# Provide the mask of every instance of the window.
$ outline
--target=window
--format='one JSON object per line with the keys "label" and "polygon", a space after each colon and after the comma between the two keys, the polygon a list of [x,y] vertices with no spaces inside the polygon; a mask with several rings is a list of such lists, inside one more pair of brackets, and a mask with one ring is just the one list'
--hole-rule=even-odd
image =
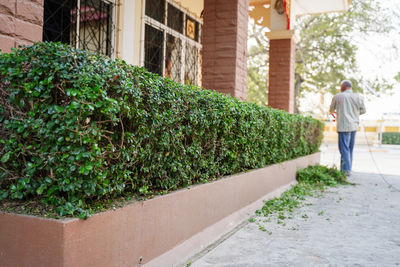
{"label": "window", "polygon": [[193,19],[188,16],[187,15],[186,22],[186,36],[194,40],[199,41],[199,23],[197,22]]}
{"label": "window", "polygon": [[146,67],[149,71],[162,75],[163,50],[163,32],[159,30],[148,25],[145,25],[145,35],[146,51],[145,55]]}
{"label": "window", "polygon": [[164,21],[164,15],[165,1],[159,0],[146,0],[145,11],[146,16],[150,17],[150,18],[154,19],[159,22],[163,23]]}
{"label": "window", "polygon": [[199,64],[197,64],[197,61],[200,56],[199,51],[196,47],[191,45],[188,43],[186,43],[185,54],[185,74],[184,78],[186,84],[198,84],[199,82]]}
{"label": "window", "polygon": [[43,41],[61,42],[72,45],[74,47],[97,52],[111,56],[113,51],[112,47],[113,25],[113,5],[110,1],[102,0],[44,0],[44,13],[43,36]]}
{"label": "window", "polygon": [[181,79],[181,68],[182,46],[181,42],[182,43],[180,39],[173,36],[174,35],[167,34],[166,52],[165,69],[165,76],[169,77],[175,81],[180,81]]}
{"label": "window", "polygon": [[145,3],[144,32],[145,32],[143,64],[149,71],[168,77],[177,82],[197,85],[201,85],[201,75],[200,71],[201,61],[201,22],[193,17],[188,15],[187,12],[170,0],[146,0]]}
{"label": "window", "polygon": [[172,5],[170,4],[168,4],[168,12],[167,23],[168,27],[178,32],[182,33],[183,27],[183,12],[178,9]]}

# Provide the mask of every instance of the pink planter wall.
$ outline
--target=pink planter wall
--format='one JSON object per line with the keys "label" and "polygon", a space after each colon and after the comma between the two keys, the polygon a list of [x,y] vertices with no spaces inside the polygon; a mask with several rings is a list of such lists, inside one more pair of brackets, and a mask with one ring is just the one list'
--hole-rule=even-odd
{"label": "pink planter wall", "polygon": [[133,203],[125,207],[97,214],[87,220],[71,219],[58,220],[37,218],[37,217],[0,213],[0,266],[108,266],[135,266],[140,263],[145,263],[168,251],[197,233],[273,191],[294,181],[296,170],[302,168],[319,163],[320,153],[311,155],[260,169],[228,177],[209,184],[200,185],[178,191],[146,201]]}

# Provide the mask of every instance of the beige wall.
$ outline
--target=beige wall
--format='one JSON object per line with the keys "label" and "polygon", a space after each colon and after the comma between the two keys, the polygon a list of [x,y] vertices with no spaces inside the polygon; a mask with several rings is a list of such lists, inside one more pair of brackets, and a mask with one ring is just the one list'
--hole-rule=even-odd
{"label": "beige wall", "polygon": [[[270,30],[273,31],[277,31],[286,30],[287,28],[287,20],[286,15],[285,13],[281,14],[277,14],[279,13],[273,8],[270,8]],[[276,0],[272,0],[271,2],[271,6],[274,7],[275,5]]]}
{"label": "beige wall", "polygon": [[[127,63],[135,65],[142,65],[141,58],[144,35],[142,32],[143,28],[142,26],[143,2],[146,0],[120,0],[117,4],[117,10],[116,14],[117,18],[116,47],[117,48],[116,57],[120,58],[126,61]],[[203,0],[175,0],[174,2],[181,6],[188,11],[188,13],[195,17],[199,18],[204,6]]]}
{"label": "beige wall", "polygon": [[118,4],[116,15],[117,17],[117,23],[116,46],[117,50],[116,57],[120,58],[126,61],[127,63],[135,65],[140,65],[140,58],[142,26],[142,0],[120,0]]}
{"label": "beige wall", "polygon": [[198,18],[200,18],[201,12],[203,11],[204,7],[204,1],[202,0],[173,0],[180,5],[184,8],[189,11],[189,13],[193,14]]}
{"label": "beige wall", "polygon": [[141,3],[145,0],[135,0],[136,4],[135,5],[135,40],[136,40],[134,44],[134,60],[133,64],[136,65],[140,65],[141,63],[141,59],[140,61],[141,56],[142,44],[144,42],[143,37],[144,39],[144,33],[142,36],[142,10],[143,4]]}

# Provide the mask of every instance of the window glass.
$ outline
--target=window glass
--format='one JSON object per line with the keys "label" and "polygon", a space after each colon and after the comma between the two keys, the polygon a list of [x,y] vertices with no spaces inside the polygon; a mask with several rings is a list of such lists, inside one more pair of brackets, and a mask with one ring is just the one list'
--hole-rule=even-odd
{"label": "window glass", "polygon": [[79,43],[79,48],[92,51],[96,51],[100,53],[109,55],[111,51],[111,6],[112,5],[99,0],[81,0],[80,14]]}
{"label": "window glass", "polygon": [[165,4],[165,0],[146,0],[145,7],[145,15],[156,20],[162,23],[164,23]]}
{"label": "window glass", "polygon": [[165,67],[165,77],[168,77],[177,82],[181,82],[181,55],[182,49],[181,40],[169,34],[167,34],[166,52]]}
{"label": "window glass", "polygon": [[44,3],[44,14],[43,21],[44,19],[43,31],[43,35],[42,37],[43,41],[61,42],[63,43],[70,44],[70,37],[71,15],[71,10],[76,8],[76,4],[70,1],[46,0]]}
{"label": "window glass", "polygon": [[170,4],[168,4],[168,10],[167,23],[168,27],[169,27],[181,33],[183,33],[183,12],[178,9],[172,5]]}
{"label": "window glass", "polygon": [[163,57],[163,32],[151,26],[146,24],[145,27],[145,61],[144,63],[145,67],[148,71],[162,75]]}
{"label": "window glass", "polygon": [[[144,67],[150,71],[171,79],[177,82],[196,85],[200,85],[201,81],[201,55],[200,32],[201,24],[180,8],[175,6],[170,0],[146,0],[146,16],[144,17],[145,31],[144,54]],[[154,21],[157,17],[159,21],[164,19],[166,23],[159,24]],[[161,17],[162,14],[167,17]],[[166,6],[167,10],[162,7]]]}
{"label": "window glass", "polygon": [[199,51],[196,47],[186,43],[185,52],[185,71],[184,80],[185,84],[198,85],[199,83],[199,60],[200,56]]}
{"label": "window glass", "polygon": [[[77,0],[44,0],[43,41],[60,42],[68,44],[78,48],[102,53],[110,56],[112,52],[112,29],[113,25],[112,16],[112,11],[113,5],[102,0],[82,0],[78,2]],[[79,29],[77,32],[77,23],[79,20]]]}

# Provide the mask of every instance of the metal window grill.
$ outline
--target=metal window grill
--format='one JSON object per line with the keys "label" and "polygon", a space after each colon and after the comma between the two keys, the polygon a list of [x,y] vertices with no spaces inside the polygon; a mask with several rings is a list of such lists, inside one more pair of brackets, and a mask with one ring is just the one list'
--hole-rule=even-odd
{"label": "metal window grill", "polygon": [[181,70],[182,66],[181,62],[182,50],[182,42],[180,39],[173,36],[169,34],[167,34],[166,52],[165,65],[165,76],[170,78],[175,81],[180,82],[181,80]]}
{"label": "metal window grill", "polygon": [[161,23],[164,23],[165,11],[165,0],[146,0],[145,7],[145,12],[146,16],[150,17],[156,20]]}
{"label": "metal window grill", "polygon": [[163,32],[151,26],[146,24],[145,27],[145,68],[151,72],[156,73],[162,76],[163,70],[162,71],[163,60],[163,45],[164,39]]}
{"label": "metal window grill", "polygon": [[168,4],[168,5],[167,26],[172,29],[180,33],[183,33],[183,12],[178,9],[172,5],[170,4]]}
{"label": "metal window grill", "polygon": [[44,0],[44,7],[43,41],[62,42],[78,48],[97,52],[111,56],[112,54],[112,33],[114,29],[113,20],[113,4],[107,1],[101,0]]}
{"label": "metal window grill", "polygon": [[200,57],[199,49],[198,48],[187,43],[186,42],[185,55],[185,75],[184,80],[185,84],[197,85],[200,84],[200,65],[199,61]]}
{"label": "metal window grill", "polygon": [[144,43],[144,52],[143,65],[150,71],[169,78],[180,83],[186,83],[196,85],[201,85],[201,23],[189,16],[182,8],[170,1],[166,0],[146,0],[145,5],[144,30],[145,30]]}

